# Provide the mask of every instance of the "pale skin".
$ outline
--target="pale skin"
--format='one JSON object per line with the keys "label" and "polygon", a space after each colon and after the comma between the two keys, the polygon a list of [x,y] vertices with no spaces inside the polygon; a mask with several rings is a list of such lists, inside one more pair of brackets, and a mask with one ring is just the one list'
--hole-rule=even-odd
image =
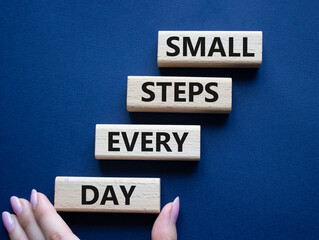
{"label": "pale skin", "polygon": [[[34,190],[32,190],[30,201],[22,198],[12,197],[10,200],[12,208],[15,214],[11,214],[7,212],[2,212],[2,220],[11,240],[77,240],[79,239],[71,230],[58,213],[45,195]],[[177,197],[174,201],[165,205],[154,223],[151,235],[151,240],[177,240],[176,222],[179,214],[179,198]]]}

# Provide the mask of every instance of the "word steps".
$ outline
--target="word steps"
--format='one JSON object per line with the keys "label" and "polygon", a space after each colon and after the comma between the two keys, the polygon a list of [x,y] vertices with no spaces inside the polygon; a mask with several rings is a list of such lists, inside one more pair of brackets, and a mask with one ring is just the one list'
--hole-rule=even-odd
{"label": "word steps", "polygon": [[222,68],[226,67],[233,68],[258,68],[262,62],[262,31],[158,31],[158,67],[217,67]]}
{"label": "word steps", "polygon": [[127,83],[127,110],[130,112],[173,112],[196,113],[230,113],[232,106],[232,78],[193,77],[159,77],[137,76],[128,76]]}
{"label": "word steps", "polygon": [[200,125],[146,125],[98,124],[96,125],[95,148],[95,159],[102,159],[149,160],[191,160],[200,161]]}
{"label": "word steps", "polygon": [[55,182],[55,194],[54,205],[57,211],[72,212],[116,212],[139,213],[160,213],[160,178],[103,178],[81,177],[56,177]]}

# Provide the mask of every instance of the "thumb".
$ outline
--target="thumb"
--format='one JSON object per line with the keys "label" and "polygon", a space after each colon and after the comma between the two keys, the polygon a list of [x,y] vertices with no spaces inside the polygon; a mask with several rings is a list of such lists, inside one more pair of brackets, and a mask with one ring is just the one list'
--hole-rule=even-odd
{"label": "thumb", "polygon": [[180,201],[178,196],[173,202],[166,204],[157,218],[153,226],[152,233],[152,240],[177,240],[176,222],[179,214]]}

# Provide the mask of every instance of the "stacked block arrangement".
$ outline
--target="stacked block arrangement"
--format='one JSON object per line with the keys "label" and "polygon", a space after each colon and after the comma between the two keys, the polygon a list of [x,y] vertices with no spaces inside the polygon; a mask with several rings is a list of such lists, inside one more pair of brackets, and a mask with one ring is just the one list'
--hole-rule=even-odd
{"label": "stacked block arrangement", "polygon": [[[256,31],[249,32],[233,31],[158,31],[158,67],[214,67],[237,68],[258,68],[262,62],[262,32]],[[131,112],[164,112],[187,113],[230,113],[232,109],[232,79],[227,77],[173,77],[127,76],[127,110]],[[95,158],[101,160],[157,160],[200,161],[200,125],[151,125],[97,124],[95,140]],[[102,178],[80,177],[57,177],[55,183],[55,207],[58,211],[95,212],[160,213],[160,178]]]}

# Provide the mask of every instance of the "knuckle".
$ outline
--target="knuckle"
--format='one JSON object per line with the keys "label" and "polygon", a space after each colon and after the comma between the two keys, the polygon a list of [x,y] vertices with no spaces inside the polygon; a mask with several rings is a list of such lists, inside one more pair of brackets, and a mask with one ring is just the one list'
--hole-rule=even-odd
{"label": "knuckle", "polygon": [[63,239],[63,235],[61,233],[54,231],[55,232],[51,232],[49,235],[49,236],[48,240],[62,240]]}
{"label": "knuckle", "polygon": [[29,202],[25,199],[21,198],[19,199],[21,203],[23,206],[24,207],[28,205],[31,205],[30,202]]}
{"label": "knuckle", "polygon": [[47,214],[47,213],[46,209],[42,208],[38,208],[35,212],[35,215],[37,219],[41,219],[45,217]]}
{"label": "knuckle", "polygon": [[20,216],[18,217],[20,225],[23,227],[21,228],[28,229],[34,222],[34,217],[33,212],[29,210],[28,202],[26,200],[22,199],[21,202],[23,206],[23,210]]}
{"label": "knuckle", "polygon": [[31,214],[24,214],[20,217],[19,221],[22,227],[22,228],[27,229],[29,229],[33,221],[32,220],[32,216],[29,215]]}

